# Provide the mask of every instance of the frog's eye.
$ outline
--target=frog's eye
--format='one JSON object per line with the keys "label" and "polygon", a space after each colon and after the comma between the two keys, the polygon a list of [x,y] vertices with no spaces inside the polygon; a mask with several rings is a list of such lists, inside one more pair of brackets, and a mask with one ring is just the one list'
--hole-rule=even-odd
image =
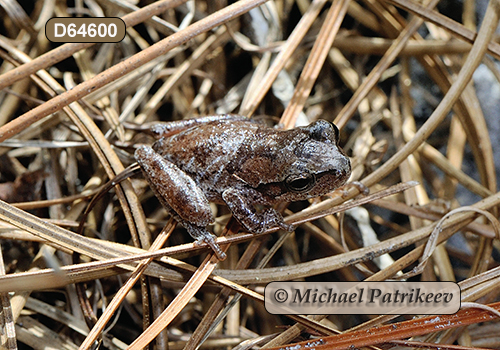
{"label": "frog's eye", "polygon": [[304,174],[292,175],[288,176],[285,181],[286,186],[290,191],[295,192],[304,192],[312,188],[315,184],[316,180],[314,174],[306,173],[308,174]]}

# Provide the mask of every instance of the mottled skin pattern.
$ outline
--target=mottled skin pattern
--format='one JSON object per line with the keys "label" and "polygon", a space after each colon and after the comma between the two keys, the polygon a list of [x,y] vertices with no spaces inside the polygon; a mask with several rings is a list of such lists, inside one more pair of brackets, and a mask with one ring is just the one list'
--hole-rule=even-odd
{"label": "mottled skin pattern", "polygon": [[[151,147],[142,146],[137,149],[135,156],[155,193],[161,202],[189,232],[194,238],[208,242],[221,259],[225,255],[215,243],[213,237],[205,228],[213,220],[208,201],[226,204],[243,226],[253,233],[259,233],[276,226],[286,230],[293,230],[293,226],[284,223],[282,216],[271,208],[259,213],[255,210],[255,204],[270,205],[282,202],[297,201],[327,194],[345,183],[350,175],[350,161],[338,145],[338,130],[331,122],[319,120],[307,126],[288,130],[280,130],[269,128],[238,116],[223,115],[197,119],[196,123],[187,120],[185,131],[178,121],[174,127],[159,127],[155,129],[161,138]],[[171,136],[172,130],[179,133]]]}

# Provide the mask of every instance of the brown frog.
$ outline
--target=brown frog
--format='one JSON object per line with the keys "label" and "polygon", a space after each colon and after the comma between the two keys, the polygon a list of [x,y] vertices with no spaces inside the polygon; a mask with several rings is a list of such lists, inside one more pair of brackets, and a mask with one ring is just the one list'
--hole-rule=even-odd
{"label": "brown frog", "polygon": [[208,243],[220,259],[224,259],[225,255],[206,228],[214,219],[208,202],[226,204],[241,224],[252,233],[259,233],[276,226],[291,232],[295,227],[285,223],[281,214],[270,208],[258,213],[254,205],[270,206],[277,203],[303,200],[329,193],[345,183],[351,174],[350,161],[338,144],[338,128],[326,120],[319,120],[307,126],[288,130],[280,130],[268,127],[240,116],[232,115],[222,115],[156,125],[153,130],[160,138],[151,146],[139,146],[135,153],[135,157],[155,194],[163,205],[187,230],[194,239]]}

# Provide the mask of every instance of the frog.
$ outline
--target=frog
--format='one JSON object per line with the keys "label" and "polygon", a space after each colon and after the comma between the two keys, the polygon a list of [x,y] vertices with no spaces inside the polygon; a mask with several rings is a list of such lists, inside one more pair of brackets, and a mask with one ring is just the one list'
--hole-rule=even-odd
{"label": "frog", "polygon": [[[242,116],[226,114],[153,125],[151,129],[157,139],[152,146],[142,144],[136,148],[134,156],[151,188],[161,204],[187,231],[198,243],[206,243],[220,260],[227,257],[207,228],[215,220],[209,203],[225,204],[243,228],[254,234],[258,234],[275,227],[292,232],[296,227],[285,222],[283,216],[272,207],[278,203],[302,201],[331,193],[346,183],[352,171],[349,158],[339,145],[339,129],[332,123],[321,118],[308,125],[285,130],[267,126],[260,122]],[[265,209],[259,211],[257,207]]]}

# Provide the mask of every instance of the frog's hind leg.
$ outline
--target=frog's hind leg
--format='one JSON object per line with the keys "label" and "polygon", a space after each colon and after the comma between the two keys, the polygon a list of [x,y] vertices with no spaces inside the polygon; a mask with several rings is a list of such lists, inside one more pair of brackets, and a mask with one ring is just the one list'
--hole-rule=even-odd
{"label": "frog's hind leg", "polygon": [[191,177],[185,173],[174,164],[165,159],[148,146],[140,146],[135,153],[135,157],[139,164],[150,186],[164,207],[170,207],[181,218],[198,226],[205,226],[214,221],[209,203],[203,192]]}
{"label": "frog's hind leg", "polygon": [[135,153],[135,157],[139,164],[151,188],[162,205],[179,223],[187,229],[189,234],[198,241],[206,242],[213,250],[217,257],[221,260],[225,258],[225,254],[217,244],[213,236],[209,233],[205,227],[214,220],[209,203],[203,192],[197,185],[194,180],[172,163],[165,159],[148,146],[140,146]]}

